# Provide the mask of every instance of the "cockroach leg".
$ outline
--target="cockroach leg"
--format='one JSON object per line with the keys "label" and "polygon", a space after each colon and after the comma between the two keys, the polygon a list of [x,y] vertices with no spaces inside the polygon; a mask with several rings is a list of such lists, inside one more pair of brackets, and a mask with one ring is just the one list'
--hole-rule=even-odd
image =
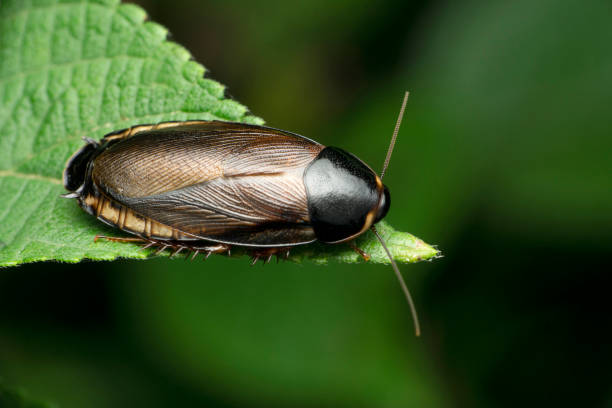
{"label": "cockroach leg", "polygon": [[194,260],[199,253],[200,251],[199,249],[195,249],[194,251],[193,249],[193,253],[190,259],[192,261]]}
{"label": "cockroach leg", "polygon": [[217,244],[210,246],[189,246],[185,247],[188,248],[195,252],[192,259],[200,252],[205,253],[203,260],[206,260],[213,253],[217,254],[228,253],[229,255],[230,250],[230,246],[226,244]]}
{"label": "cockroach leg", "polygon": [[172,247],[172,246],[168,244],[163,242],[150,239],[142,239],[142,241],[145,241],[145,244],[141,246],[140,250],[145,250],[151,248],[159,247],[155,252],[154,254],[156,255],[160,253],[167,248]]}
{"label": "cockroach leg", "polygon": [[288,248],[281,248],[280,250],[275,253],[277,261],[277,264],[281,258],[283,260],[287,260],[289,259],[290,249]]}
{"label": "cockroach leg", "polygon": [[158,244],[154,241],[149,241],[149,242],[143,245],[140,249],[140,250],[144,250],[156,245]]}
{"label": "cockroach leg", "polygon": [[256,254],[252,256],[252,259],[251,266],[254,266],[259,259],[261,257],[257,254]]}
{"label": "cockroach leg", "polygon": [[250,252],[253,266],[257,261],[257,260],[262,259],[265,263],[269,263],[273,256],[277,256],[277,263],[281,256],[284,260],[288,259],[289,248],[285,248],[281,247],[282,248],[266,248],[256,249]]}
{"label": "cockroach leg", "polygon": [[94,238],[94,243],[98,241],[99,240],[104,240],[112,242],[146,242],[146,240],[142,238],[136,237],[112,237],[100,235],[96,235]]}
{"label": "cockroach leg", "polygon": [[159,244],[160,246],[160,248],[153,254],[158,255],[162,252],[169,247],[171,246],[169,245],[163,244]]}
{"label": "cockroach leg", "polygon": [[359,254],[363,259],[366,263],[367,262],[371,259],[370,255],[362,250],[363,249],[358,248],[354,242],[355,241],[350,241],[349,244],[353,250]]}
{"label": "cockroach leg", "polygon": [[91,144],[97,147],[100,145],[99,142],[91,138],[87,137],[83,137],[82,140],[89,144]]}
{"label": "cockroach leg", "polygon": [[183,246],[179,246],[175,248],[171,254],[170,257],[171,258],[178,254],[184,249],[187,248]]}
{"label": "cockroach leg", "polygon": [[216,254],[229,253],[230,249],[230,246],[225,244],[217,244],[217,245],[202,247],[201,247],[196,248],[202,250]]}

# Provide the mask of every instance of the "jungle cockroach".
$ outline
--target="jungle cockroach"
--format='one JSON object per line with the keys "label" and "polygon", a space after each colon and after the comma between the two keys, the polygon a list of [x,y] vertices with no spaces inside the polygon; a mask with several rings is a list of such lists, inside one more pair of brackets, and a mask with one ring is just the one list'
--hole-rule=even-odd
{"label": "jungle cockroach", "polygon": [[[382,180],[389,163],[408,98],[406,91],[380,176],[357,157],[339,148],[324,146],[312,140],[290,132],[262,126],[216,121],[167,122],[151,125],[138,125],[108,134],[99,141],[85,139],[87,143],[70,158],[64,171],[64,186],[69,192],[65,197],[76,198],[82,209],[106,223],[137,236],[132,238],[103,238],[116,241],[140,241],[163,250],[170,247],[176,253],[185,249],[206,254],[228,252],[232,246],[248,247],[255,259],[288,253],[289,248],[318,240],[330,244],[350,242],[370,228],[381,243],[389,258],[412,311],[416,334],[421,332],[412,299],[395,262],[374,225],[387,215],[390,205],[390,193]],[[358,252],[367,259],[367,255],[353,245]]]}

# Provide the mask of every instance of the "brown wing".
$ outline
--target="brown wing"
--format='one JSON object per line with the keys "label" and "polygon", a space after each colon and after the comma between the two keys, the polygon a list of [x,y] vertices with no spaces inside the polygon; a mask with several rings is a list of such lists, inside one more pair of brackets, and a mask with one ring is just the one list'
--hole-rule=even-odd
{"label": "brown wing", "polygon": [[303,137],[286,132],[264,127],[224,122],[190,122],[159,129],[147,129],[113,144],[95,160],[92,177],[97,186],[115,200],[142,215],[192,235],[196,238],[242,245],[265,246],[281,246],[309,242],[315,239],[309,220],[303,177],[304,169],[324,147]]}

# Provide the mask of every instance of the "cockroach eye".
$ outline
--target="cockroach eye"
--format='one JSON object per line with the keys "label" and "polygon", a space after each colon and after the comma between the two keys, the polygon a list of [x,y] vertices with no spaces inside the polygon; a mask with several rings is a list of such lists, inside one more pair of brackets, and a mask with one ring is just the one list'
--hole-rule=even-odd
{"label": "cockroach eye", "polygon": [[377,223],[385,217],[389,210],[391,201],[390,198],[390,194],[388,189],[387,186],[384,186],[384,189],[379,205],[375,221],[374,223]]}

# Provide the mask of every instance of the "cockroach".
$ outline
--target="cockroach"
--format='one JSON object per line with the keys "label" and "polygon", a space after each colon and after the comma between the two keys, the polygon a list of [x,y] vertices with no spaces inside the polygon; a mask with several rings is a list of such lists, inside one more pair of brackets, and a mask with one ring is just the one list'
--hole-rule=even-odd
{"label": "cockroach", "polygon": [[347,242],[367,260],[369,256],[354,245],[351,241],[369,229],[373,232],[386,252],[412,311],[416,334],[420,333],[419,323],[411,296],[390,252],[374,225],[386,216],[390,206],[390,192],[382,181],[393,150],[409,94],[406,91],[380,176],[356,156],[340,148],[324,146],[301,135],[273,128],[241,123],[196,120],[135,126],[108,134],[99,141],[86,138],[86,144],[68,160],[63,176],[64,186],[69,192],[64,197],[75,198],[82,209],[105,223],[134,235],[130,238],[96,237],[119,242],[143,242],[146,247],[156,246],[161,251],[171,247],[174,255],[182,250],[190,250],[194,254],[228,253],[232,246],[246,247],[255,259],[287,255],[290,248],[318,241],[330,244]]}

